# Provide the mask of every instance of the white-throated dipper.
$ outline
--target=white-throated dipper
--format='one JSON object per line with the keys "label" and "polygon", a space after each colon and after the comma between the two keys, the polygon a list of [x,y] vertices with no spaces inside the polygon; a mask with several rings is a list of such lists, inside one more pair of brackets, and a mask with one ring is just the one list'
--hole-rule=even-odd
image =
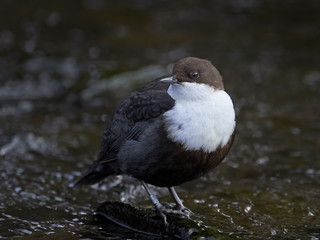
{"label": "white-throated dipper", "polygon": [[235,114],[232,100],[225,91],[221,75],[210,61],[193,57],[188,57],[180,60],[174,65],[172,76],[155,79],[135,91],[125,99],[115,113],[109,125],[103,133],[100,152],[97,158],[77,184],[94,184],[108,176],[124,174],[132,176],[140,180],[150,197],[157,210],[164,216],[165,209],[149,189],[146,183],[161,187],[167,187],[176,204],[177,212],[185,209],[173,187],[197,178],[203,175],[216,166],[223,160],[232,145],[235,133]]}

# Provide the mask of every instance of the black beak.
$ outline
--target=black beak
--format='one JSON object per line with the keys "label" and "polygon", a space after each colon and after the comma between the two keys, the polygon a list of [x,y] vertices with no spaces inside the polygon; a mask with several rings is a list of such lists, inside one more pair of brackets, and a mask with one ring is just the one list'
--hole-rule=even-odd
{"label": "black beak", "polygon": [[159,81],[161,82],[170,83],[171,84],[178,83],[178,81],[174,76],[170,76],[170,77],[163,78]]}

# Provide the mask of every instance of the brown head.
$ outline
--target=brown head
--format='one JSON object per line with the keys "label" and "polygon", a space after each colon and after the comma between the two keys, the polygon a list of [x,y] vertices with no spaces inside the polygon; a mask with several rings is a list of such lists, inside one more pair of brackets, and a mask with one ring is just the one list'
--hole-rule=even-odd
{"label": "brown head", "polygon": [[224,86],[223,83],[222,78],[218,70],[213,66],[211,62],[207,60],[194,57],[188,57],[180,60],[174,65],[173,72],[173,78],[177,80],[177,83],[188,82],[192,82],[203,83],[212,86],[217,90],[224,90]]}

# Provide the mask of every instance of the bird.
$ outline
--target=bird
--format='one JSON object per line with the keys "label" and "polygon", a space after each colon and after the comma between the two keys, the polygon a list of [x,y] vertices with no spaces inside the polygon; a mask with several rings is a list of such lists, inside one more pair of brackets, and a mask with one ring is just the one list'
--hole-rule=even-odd
{"label": "bird", "polygon": [[[147,83],[133,92],[120,104],[102,135],[100,150],[96,159],[76,185],[94,184],[111,175],[129,175],[139,180],[148,194],[156,209],[166,221],[166,214],[173,212],[176,213],[187,214],[191,212],[183,203],[176,192],[174,187],[202,176],[222,162],[232,146],[235,135],[236,122],[233,102],[225,90],[222,78],[219,72],[209,60],[192,57],[187,57],[179,60],[175,63],[171,75],[158,78]],[[150,188],[148,184],[160,187],[167,187],[175,203],[175,208],[170,210],[160,202]]]}

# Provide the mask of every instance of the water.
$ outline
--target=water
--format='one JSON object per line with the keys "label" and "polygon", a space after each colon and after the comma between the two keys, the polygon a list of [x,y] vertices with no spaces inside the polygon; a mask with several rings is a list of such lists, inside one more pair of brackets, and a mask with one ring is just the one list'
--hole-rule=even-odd
{"label": "water", "polygon": [[[53,1],[39,2],[21,2],[10,0],[0,2],[0,12],[3,20],[0,26],[0,238],[22,237],[26,239],[58,238],[63,239],[116,239],[113,232],[106,233],[90,222],[93,213],[103,201],[117,201],[146,206],[151,205],[141,186],[135,180],[119,177],[109,178],[102,184],[90,187],[73,188],[72,184],[78,179],[97,154],[102,130],[121,99],[142,83],[170,72],[173,61],[186,56],[196,56],[212,60],[224,78],[226,89],[234,101],[237,113],[237,136],[233,147],[225,162],[201,179],[182,185],[177,189],[186,206],[191,208],[216,239],[320,239],[320,233],[320,156],[320,114],[319,109],[320,75],[319,14],[320,6],[318,1],[224,1],[176,2],[122,1],[112,4],[100,0],[57,3]],[[171,201],[166,190],[154,189],[163,201]]]}

